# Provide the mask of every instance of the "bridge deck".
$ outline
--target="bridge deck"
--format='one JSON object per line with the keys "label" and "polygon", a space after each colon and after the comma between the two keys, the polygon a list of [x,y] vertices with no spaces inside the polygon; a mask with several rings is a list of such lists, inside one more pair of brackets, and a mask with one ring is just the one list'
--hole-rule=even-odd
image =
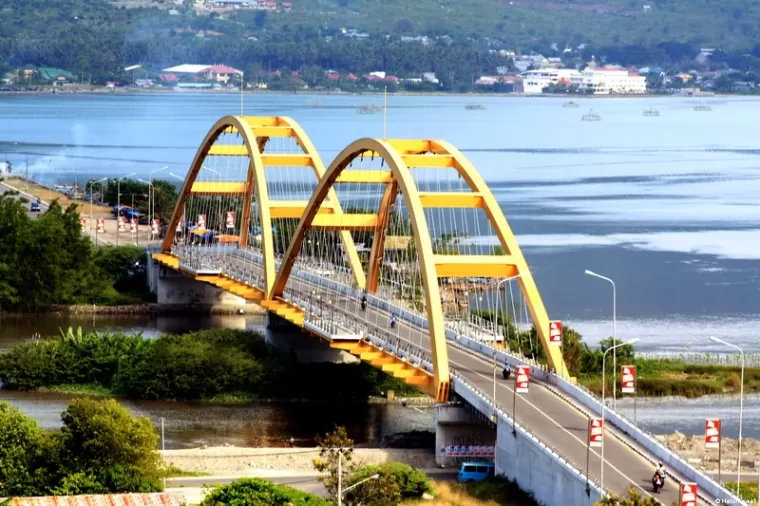
{"label": "bridge deck", "polygon": [[[527,426],[546,443],[584,472],[586,465],[587,414],[557,395],[538,379],[533,379],[529,394],[517,397],[517,423]],[[632,450],[636,445],[608,423],[608,436],[605,441],[604,488],[621,495],[632,485],[644,496],[651,496],[667,505],[678,500],[678,485],[672,479],[660,494],[652,494],[650,481],[657,459],[644,449]],[[302,293],[312,293],[332,298],[332,307],[343,315],[369,329],[384,333],[389,329],[390,315],[370,305],[365,313],[357,300],[340,297],[322,287],[294,276],[289,283],[289,289]],[[493,392],[493,363],[450,342],[448,348],[450,367],[469,382],[485,392]],[[393,355],[376,353],[380,350],[372,350],[357,343],[334,343],[333,347],[344,349],[358,355],[364,360],[394,375],[394,367],[385,366]],[[426,350],[429,343],[427,330],[416,327],[403,320],[399,320],[397,337],[416,348],[421,343]],[[496,402],[511,415],[513,399],[513,382],[500,380],[498,375],[496,385]],[[601,476],[601,457],[599,449],[592,449],[589,464],[589,476],[599,483]],[[255,272],[262,267],[248,259],[227,254],[225,258],[227,262],[233,261],[248,272]],[[176,261],[156,258],[166,265],[176,265]],[[716,503],[700,500],[703,505]],[[670,476],[681,481],[681,476]]]}

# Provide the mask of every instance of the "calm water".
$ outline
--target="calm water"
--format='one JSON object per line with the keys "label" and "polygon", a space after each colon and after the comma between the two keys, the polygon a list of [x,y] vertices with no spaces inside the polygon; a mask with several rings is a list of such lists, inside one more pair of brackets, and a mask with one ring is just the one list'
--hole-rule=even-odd
{"label": "calm water", "polygon": [[[167,448],[180,448],[229,443],[240,446],[250,446],[258,443],[267,446],[281,446],[292,437],[297,445],[314,446],[314,436],[333,430],[334,424],[344,425],[358,444],[383,444],[391,435],[412,431],[434,430],[432,412],[429,408],[405,407],[398,405],[342,405],[294,403],[290,404],[269,404],[245,406],[227,406],[192,403],[137,401],[121,401],[135,414],[149,417],[158,430],[163,417]],[[162,334],[218,327],[245,328],[263,331],[267,340],[276,346],[295,350],[300,356],[320,349],[318,343],[303,336],[300,332],[269,331],[263,327],[263,318],[254,316],[198,317],[132,317],[85,319],[44,316],[32,319],[0,319],[0,350],[29,339],[36,333],[44,337],[57,335],[61,327],[81,327],[86,330],[141,332],[148,338]],[[60,426],[60,415],[72,396],[49,393],[29,393],[0,390],[0,401],[9,401],[27,414],[35,418],[43,428],[54,428]]]}
{"label": "calm water", "polygon": [[[694,99],[674,98],[581,100],[581,109],[562,109],[562,98],[389,97],[388,137],[442,138],[464,151],[490,184],[521,243],[550,315],[578,329],[592,345],[611,333],[611,294],[610,285],[582,274],[589,268],[617,281],[618,337],[640,337],[639,349],[650,351],[724,351],[708,341],[710,335],[723,336],[751,351],[760,352],[757,327],[760,311],[760,213],[758,209],[760,150],[755,132],[760,100],[751,98],[708,98],[712,112],[693,112]],[[172,173],[184,175],[200,141],[217,118],[225,114],[239,114],[238,96],[182,94],[163,95],[23,96],[0,98],[0,153],[23,170],[28,155],[30,175],[44,182],[84,181],[89,177],[119,177],[134,171],[144,179],[152,169],[168,164]],[[290,115],[305,128],[326,162],[358,136],[382,136],[382,115],[356,115],[355,108],[369,99],[358,96],[319,96],[323,108],[308,108],[305,103],[314,97],[299,95],[246,95],[246,115]],[[698,428],[706,413],[702,404],[666,401],[664,405],[638,406],[639,420],[657,430]],[[725,412],[726,431],[730,431],[733,401],[710,405]],[[579,117],[591,107],[603,117],[601,122],[581,122]],[[652,106],[660,110],[661,117],[644,117],[642,111]],[[483,102],[486,110],[464,110],[465,104]],[[687,413],[673,418],[668,413]]]}

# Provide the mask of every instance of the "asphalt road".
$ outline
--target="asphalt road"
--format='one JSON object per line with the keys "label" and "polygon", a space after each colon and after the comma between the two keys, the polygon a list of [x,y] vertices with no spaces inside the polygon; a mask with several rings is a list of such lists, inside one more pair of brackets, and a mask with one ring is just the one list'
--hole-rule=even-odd
{"label": "asphalt road", "polygon": [[[539,381],[532,378],[529,394],[519,394],[516,405],[516,420],[540,437],[542,441],[583,471],[586,467],[588,415],[552,392]],[[598,483],[603,482],[604,488],[620,495],[633,485],[643,496],[650,496],[668,505],[678,500],[678,482],[683,481],[680,476],[669,471],[668,481],[660,494],[652,493],[651,481],[657,460],[643,448],[639,448],[640,453],[632,449],[629,445],[637,446],[619,432],[608,424],[605,432],[604,467],[602,472],[600,449],[591,449],[588,475]],[[288,283],[288,290],[304,294],[314,291],[324,299],[331,299],[334,308],[349,317],[388,334],[390,315],[371,306],[365,312],[361,311],[359,300],[352,300],[339,296],[316,284],[293,278]],[[487,393],[492,392],[494,387],[494,368],[492,362],[480,356],[474,356],[449,342],[448,349],[450,368],[455,370],[469,382]],[[415,346],[428,350],[428,332],[400,319],[393,332],[394,336]],[[513,381],[500,380],[501,364],[497,364],[496,401],[511,414],[513,402]],[[239,256],[227,254],[226,259],[255,273],[261,266]],[[700,505],[715,504],[714,498],[708,497],[707,501],[700,499]]]}
{"label": "asphalt road", "polygon": [[[29,207],[30,203],[34,200],[21,194],[18,195],[13,198],[25,198],[31,202],[25,204],[27,209],[27,213],[31,218],[36,219],[41,213],[45,211],[48,207],[45,203],[41,203],[40,207],[42,211],[38,212],[30,212]],[[7,193],[16,190],[0,182],[0,195],[3,195]]]}

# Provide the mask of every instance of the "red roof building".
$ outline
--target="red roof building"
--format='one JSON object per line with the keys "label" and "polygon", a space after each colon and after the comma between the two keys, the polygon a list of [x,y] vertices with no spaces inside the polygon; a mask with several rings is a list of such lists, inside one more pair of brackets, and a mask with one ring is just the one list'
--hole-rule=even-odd
{"label": "red roof building", "polygon": [[164,82],[178,82],[178,77],[174,74],[159,74],[158,76],[161,81]]}
{"label": "red roof building", "polygon": [[290,2],[283,2],[281,5],[284,10],[287,11],[291,11],[292,9],[292,3]]}
{"label": "red roof building", "polygon": [[332,81],[339,80],[341,76],[340,75],[339,73],[329,72],[326,74],[327,79]]}
{"label": "red roof building", "polygon": [[357,81],[358,79],[359,78],[352,73],[349,73],[346,77],[347,80],[352,81]]}

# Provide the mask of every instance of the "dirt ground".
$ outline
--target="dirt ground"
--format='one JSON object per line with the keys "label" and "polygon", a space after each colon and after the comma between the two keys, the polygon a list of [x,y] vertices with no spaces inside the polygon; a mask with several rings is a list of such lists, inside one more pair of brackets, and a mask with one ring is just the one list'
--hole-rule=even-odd
{"label": "dirt ground", "polygon": [[[57,199],[64,209],[74,201],[67,196],[61,193],[47,189],[34,183],[31,183],[22,178],[14,177],[7,177],[6,182],[19,190],[30,194],[40,198],[43,202],[51,202]],[[106,214],[110,216],[111,209],[103,206],[93,205],[93,214],[97,215],[102,214]],[[89,214],[89,202],[79,200],[75,202],[83,207],[81,214]]]}
{"label": "dirt ground", "polygon": [[[207,473],[218,476],[225,475],[240,475],[261,470],[285,470],[300,473],[314,471],[313,460],[318,457],[318,448],[246,448],[230,446],[190,449],[166,450],[164,460],[168,463],[186,471]],[[406,463],[413,467],[423,468],[436,468],[434,454],[429,450],[385,449],[354,449],[353,461],[365,465],[393,461]]]}
{"label": "dirt ground", "polygon": [[[705,450],[703,436],[686,436],[678,432],[672,434],[655,436],[668,447],[677,452],[692,463],[706,470],[713,471],[718,469],[718,449]],[[756,471],[755,462],[760,461],[760,440],[742,438],[742,470],[748,472]],[[738,439],[723,438],[721,453],[722,468],[724,471],[731,468],[736,469]]]}

